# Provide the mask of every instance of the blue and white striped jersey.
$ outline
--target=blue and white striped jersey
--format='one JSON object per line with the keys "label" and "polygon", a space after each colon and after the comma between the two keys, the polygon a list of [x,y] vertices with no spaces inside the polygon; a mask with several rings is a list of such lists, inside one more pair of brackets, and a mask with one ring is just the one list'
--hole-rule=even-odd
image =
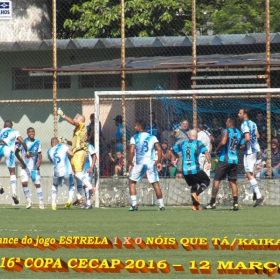
{"label": "blue and white striped jersey", "polygon": [[257,137],[257,127],[256,123],[250,120],[245,120],[241,125],[241,130],[243,134],[248,133],[249,133],[250,137],[250,141],[249,141],[246,143],[245,144],[244,154],[248,155],[249,154],[255,153],[260,151],[260,148]]}

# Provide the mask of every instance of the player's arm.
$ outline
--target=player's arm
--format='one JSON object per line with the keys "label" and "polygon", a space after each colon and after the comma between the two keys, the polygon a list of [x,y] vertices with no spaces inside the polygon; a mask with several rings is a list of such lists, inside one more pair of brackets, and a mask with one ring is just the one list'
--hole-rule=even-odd
{"label": "player's arm", "polygon": [[38,159],[36,165],[38,168],[41,166],[42,160],[42,154],[40,151],[38,154]]}
{"label": "player's arm", "polygon": [[256,132],[256,136],[258,140],[260,137],[260,135],[257,128]]}
{"label": "player's arm", "polygon": [[162,163],[161,165],[162,159],[162,150],[158,142],[156,143],[155,144],[155,148],[157,152],[158,156],[158,158],[155,164],[156,164],[157,169],[159,172],[162,168]]}
{"label": "player's arm", "polygon": [[135,146],[134,144],[130,144],[129,153],[128,172],[130,173],[133,166],[133,160],[135,152]]}
{"label": "player's arm", "polygon": [[249,132],[245,132],[244,135],[244,139],[245,143],[249,142],[250,140],[250,136]]}
{"label": "player's arm", "polygon": [[19,153],[20,153],[20,149],[17,148],[15,152],[15,155],[18,160],[20,163],[22,168],[25,169],[26,167],[25,163],[21,157]]}
{"label": "player's arm", "polygon": [[221,147],[227,144],[228,138],[228,132],[225,130],[224,130],[221,135],[221,139],[219,143],[219,144],[214,152],[214,154],[218,154],[217,153],[220,149]]}
{"label": "player's arm", "polygon": [[63,111],[59,108],[57,111],[57,114],[63,118],[69,123],[77,127],[79,126],[79,123],[77,122],[73,119],[68,116],[65,115]]}
{"label": "player's arm", "polygon": [[87,173],[92,173],[94,169],[94,168],[97,158],[96,154],[95,153],[91,155],[92,160],[92,164],[91,165],[87,171]]}
{"label": "player's arm", "polygon": [[22,145],[25,151],[26,151],[26,155],[29,157],[28,149],[26,144],[21,136],[18,136],[17,139]]}
{"label": "player's arm", "polygon": [[72,150],[70,149],[68,149],[67,152],[69,158],[73,157],[74,154]]}

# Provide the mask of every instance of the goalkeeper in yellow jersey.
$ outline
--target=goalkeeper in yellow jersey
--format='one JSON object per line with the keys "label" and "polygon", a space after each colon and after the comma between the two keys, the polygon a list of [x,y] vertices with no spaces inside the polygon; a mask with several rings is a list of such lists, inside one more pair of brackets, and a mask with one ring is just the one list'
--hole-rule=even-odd
{"label": "goalkeeper in yellow jersey", "polygon": [[[57,112],[58,115],[65,119],[69,123],[76,127],[75,128],[73,134],[72,141],[65,140],[61,137],[61,142],[67,143],[67,144],[72,146],[72,150],[74,154],[71,160],[72,169],[76,178],[82,181],[83,185],[85,186],[85,190],[86,202],[82,208],[87,210],[88,209],[92,209],[91,201],[89,195],[89,191],[92,187],[91,183],[87,179],[87,177],[83,175],[83,170],[86,158],[87,143],[86,142],[87,132],[85,122],[85,116],[77,114],[75,118],[73,119],[65,115],[61,109],[59,108]],[[64,207],[65,209],[69,209],[73,201],[67,201]]]}

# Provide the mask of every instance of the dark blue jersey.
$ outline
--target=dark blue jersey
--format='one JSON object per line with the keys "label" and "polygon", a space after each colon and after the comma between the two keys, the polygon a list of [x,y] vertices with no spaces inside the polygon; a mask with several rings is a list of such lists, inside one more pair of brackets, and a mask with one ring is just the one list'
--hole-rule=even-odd
{"label": "dark blue jersey", "polygon": [[186,175],[195,174],[202,170],[202,169],[199,163],[199,155],[204,152],[208,150],[207,149],[203,144],[201,141],[195,140],[186,140],[182,142],[181,142],[177,145],[173,146],[173,150],[177,153],[181,153],[182,157],[182,164],[183,174]]}
{"label": "dark blue jersey", "polygon": [[227,133],[228,137],[226,145],[222,146],[221,153],[220,158],[219,156],[219,161],[224,162],[226,162],[230,164],[236,164],[238,163],[238,159],[237,148],[245,143],[244,139],[240,130],[236,128],[226,128],[222,131],[226,133]]}

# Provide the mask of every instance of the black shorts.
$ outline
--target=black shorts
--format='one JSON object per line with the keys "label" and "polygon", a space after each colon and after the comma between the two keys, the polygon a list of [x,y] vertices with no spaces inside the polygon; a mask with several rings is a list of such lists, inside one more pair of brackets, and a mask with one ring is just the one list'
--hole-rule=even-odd
{"label": "black shorts", "polygon": [[220,181],[226,178],[226,174],[228,176],[228,180],[237,180],[237,164],[230,164],[225,162],[221,162],[219,161],[216,166],[214,178],[214,180]]}
{"label": "black shorts", "polygon": [[200,170],[202,171],[198,171],[198,173],[194,174],[184,175],[185,181],[187,182],[188,186],[194,186],[195,184],[199,184],[203,183],[208,187],[210,183],[210,179],[207,174],[204,171]]}

